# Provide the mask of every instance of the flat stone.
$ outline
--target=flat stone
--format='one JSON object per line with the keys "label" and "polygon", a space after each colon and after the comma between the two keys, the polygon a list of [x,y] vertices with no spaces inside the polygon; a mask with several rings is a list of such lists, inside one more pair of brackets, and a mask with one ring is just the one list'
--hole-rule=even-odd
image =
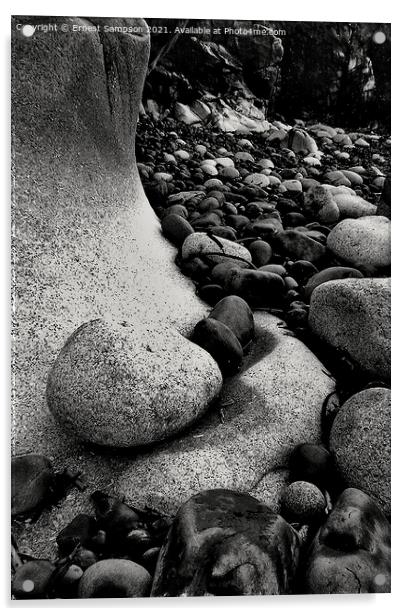
{"label": "flat stone", "polygon": [[365,278],[330,281],[317,287],[313,292],[311,299],[309,317],[309,324],[312,330],[327,343],[343,353],[347,353],[358,366],[372,377],[388,382],[390,378],[390,341],[391,294],[390,279],[370,279]]}
{"label": "flat stone", "polygon": [[368,274],[375,274],[390,266],[391,262],[391,225],[389,219],[381,216],[369,216],[356,219],[346,219],[337,224],[327,237],[327,248],[340,260]]}
{"label": "flat stone", "polygon": [[136,327],[99,320],[94,320],[83,325],[69,338],[59,354],[50,372],[47,385],[47,400],[50,410],[64,428],[81,440],[100,445],[120,447],[131,447],[145,445],[162,440],[171,436],[192,423],[207,410],[221,390],[222,378],[216,363],[208,353],[182,336],[174,329],[140,324]]}
{"label": "flat stone", "polygon": [[240,257],[251,262],[252,258],[250,252],[243,246],[235,242],[222,238],[213,239],[203,232],[199,232],[188,236],[184,242],[181,251],[183,260],[187,260],[202,255],[206,255],[210,253],[223,253],[220,255],[208,256],[207,259],[215,264],[222,262],[229,256],[236,257]]}
{"label": "flat stone", "polygon": [[321,408],[326,395],[332,391],[333,383],[318,360],[299,340],[285,335],[278,325],[281,321],[277,317],[259,312],[255,314],[255,340],[245,358],[241,372],[224,383],[221,399],[222,414],[210,412],[187,434],[146,454],[142,454],[130,463],[118,479],[117,490],[125,494],[127,501],[137,506],[149,505],[173,514],[186,499],[200,491],[220,487],[239,491],[256,492],[268,472],[268,484],[263,483],[263,499],[273,503],[279,502],[280,493],[285,484],[284,475],[293,448],[306,440],[317,443],[321,441]]}
{"label": "flat stone", "polygon": [[343,192],[336,192],[333,197],[339,209],[341,218],[357,218],[375,215],[378,207],[357,195],[348,194]]}
{"label": "flat stone", "polygon": [[355,487],[365,492],[377,501],[384,513],[389,516],[391,512],[391,390],[384,388],[371,388],[359,392],[347,400],[340,409],[334,420],[330,436],[330,449],[334,457],[335,464],[347,487]]}

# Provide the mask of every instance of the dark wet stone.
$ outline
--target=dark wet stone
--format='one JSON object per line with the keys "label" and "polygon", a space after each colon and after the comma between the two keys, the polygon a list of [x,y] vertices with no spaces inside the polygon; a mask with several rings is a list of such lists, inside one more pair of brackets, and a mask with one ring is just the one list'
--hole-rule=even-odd
{"label": "dark wet stone", "polygon": [[363,278],[363,274],[358,270],[354,268],[338,266],[327,268],[313,275],[308,281],[305,287],[304,291],[306,299],[309,300],[315,288],[322,284],[331,280],[354,278]]}
{"label": "dark wet stone", "polygon": [[71,553],[78,544],[84,546],[88,545],[97,531],[95,518],[86,514],[78,514],[57,536],[56,540],[60,554],[67,555]]}
{"label": "dark wet stone", "polygon": [[281,303],[285,288],[284,282],[281,276],[267,271],[236,269],[229,278],[226,285],[226,292],[237,295],[245,299],[252,308],[259,307],[276,307]]}
{"label": "dark wet stone", "polygon": [[328,450],[321,445],[310,443],[304,443],[299,445],[293,450],[290,460],[290,466],[291,476],[294,481],[303,481],[313,483],[322,490],[328,489],[333,479],[333,475],[334,471],[332,458]]}
{"label": "dark wet stone", "polygon": [[253,263],[258,267],[268,264],[269,261],[272,254],[272,250],[270,246],[266,241],[260,240],[256,240],[249,244],[248,248],[251,254]]}
{"label": "dark wet stone", "polygon": [[238,339],[228,326],[221,322],[213,318],[207,318],[197,322],[190,340],[207,351],[217,363],[223,375],[230,375],[234,374],[240,369],[243,359],[243,349]]}
{"label": "dark wet stone", "polygon": [[291,276],[293,276],[301,286],[304,286],[305,284],[313,275],[318,273],[317,269],[310,261],[302,260],[299,260],[287,265],[287,269]]}
{"label": "dark wet stone", "polygon": [[318,533],[311,547],[311,552],[301,577],[301,591],[313,594],[368,593],[390,592],[390,524],[374,501],[362,491],[350,487],[344,491],[338,499],[332,512]]}
{"label": "dark wet stone", "polygon": [[254,320],[252,312],[247,303],[240,297],[234,295],[230,295],[220,300],[208,316],[225,324],[236,336],[243,348],[247,346],[254,338]]}
{"label": "dark wet stone", "polygon": [[178,511],[165,544],[161,550],[152,586],[152,596],[181,596],[226,595],[261,595],[290,593],[298,561],[299,541],[297,534],[281,517],[275,514],[265,505],[246,494],[219,489],[203,492],[189,499]]}
{"label": "dark wet stone", "polygon": [[44,505],[54,485],[55,477],[50,460],[44,456],[36,454],[26,454],[12,457],[11,464],[11,515],[15,516],[27,514],[35,512]]}
{"label": "dark wet stone", "polygon": [[221,300],[225,295],[224,289],[220,285],[212,284],[202,285],[198,290],[198,294],[200,298],[211,306],[213,306]]}
{"label": "dark wet stone", "polygon": [[274,246],[278,247],[284,254],[289,256],[298,260],[306,260],[314,263],[322,260],[326,253],[326,248],[321,244],[315,240],[300,232],[292,230],[288,230],[276,236]]}
{"label": "dark wet stone", "polygon": [[162,219],[161,223],[163,235],[178,247],[181,247],[185,239],[194,232],[194,229],[190,223],[183,217],[177,214],[169,214]]}

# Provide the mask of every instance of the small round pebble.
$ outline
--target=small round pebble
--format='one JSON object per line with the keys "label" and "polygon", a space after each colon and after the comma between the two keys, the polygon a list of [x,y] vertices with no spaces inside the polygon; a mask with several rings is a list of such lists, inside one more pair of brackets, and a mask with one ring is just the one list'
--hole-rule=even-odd
{"label": "small round pebble", "polygon": [[322,519],[325,513],[326,501],[321,491],[313,484],[303,481],[296,481],[288,486],[285,490],[282,497],[282,513],[288,522],[299,522],[304,523],[318,521]]}

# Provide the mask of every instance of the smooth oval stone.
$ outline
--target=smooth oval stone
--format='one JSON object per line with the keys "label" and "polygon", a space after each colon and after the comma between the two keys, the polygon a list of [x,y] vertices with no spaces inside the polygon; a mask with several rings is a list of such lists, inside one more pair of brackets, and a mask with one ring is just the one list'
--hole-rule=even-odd
{"label": "smooth oval stone", "polygon": [[236,179],[240,177],[240,172],[234,167],[226,167],[222,168],[219,174],[223,178],[231,180],[232,179]]}
{"label": "smooth oval stone", "polygon": [[54,484],[54,473],[52,467],[51,461],[43,455],[35,454],[24,454],[11,457],[11,515],[16,516],[32,512],[39,508],[50,494],[50,491]]}
{"label": "smooth oval stone", "polygon": [[318,286],[312,294],[309,317],[309,325],[314,334],[342,354],[347,356],[362,371],[372,379],[380,379],[386,382],[390,381],[391,311],[391,291],[389,278],[363,278],[361,279],[333,280]]}
{"label": "smooth oval stone", "polygon": [[353,144],[359,147],[366,148],[370,147],[370,145],[366,140],[362,138],[358,138]]}
{"label": "smooth oval stone", "polygon": [[347,177],[350,181],[352,186],[356,186],[364,184],[363,183],[363,178],[357,173],[353,171],[344,169],[340,172]]}
{"label": "smooth oval stone", "polygon": [[283,276],[287,276],[287,271],[283,265],[272,263],[274,264],[269,264],[262,266],[259,268],[261,271],[265,271],[277,274],[283,277]]}
{"label": "smooth oval stone", "polygon": [[230,260],[220,263],[213,268],[211,272],[211,277],[212,281],[224,287],[226,286],[227,282],[231,276],[231,272],[241,268],[244,269],[249,266],[243,262]]}
{"label": "smooth oval stone", "polygon": [[327,268],[312,276],[308,281],[304,290],[305,298],[309,301],[315,288],[322,284],[332,280],[354,278],[363,278],[363,274],[358,270],[354,268],[336,266],[334,267]]}
{"label": "smooth oval stone", "polygon": [[312,543],[305,567],[300,572],[300,586],[302,591],[309,594],[366,593],[390,592],[391,543],[391,531],[389,523],[374,501],[361,490],[349,488],[340,495],[331,513]]}
{"label": "smooth oval stone", "polygon": [[281,516],[277,515],[266,505],[247,494],[225,489],[202,491],[188,500],[178,511],[160,554],[152,587],[152,596],[254,595],[286,594],[292,588],[299,557],[299,536]]}
{"label": "smooth oval stone", "polygon": [[218,367],[209,355],[182,336],[173,328],[139,324],[135,327],[125,323],[119,324],[98,319],[84,324],[70,336],[55,361],[48,376],[46,395],[49,409],[62,426],[81,440],[107,446],[126,447],[144,445],[167,438],[181,430],[203,414],[220,391],[222,380]]}
{"label": "smooth oval stone", "polygon": [[281,182],[281,180],[275,176],[273,175],[269,175],[269,185],[273,187],[277,187],[280,186]]}
{"label": "smooth oval stone", "polygon": [[226,199],[224,192],[220,190],[212,190],[208,192],[207,197],[208,198],[214,198],[219,202],[217,203],[221,206],[225,203]]}
{"label": "smooth oval stone", "polygon": [[388,516],[391,512],[391,390],[384,388],[370,388],[359,392],[348,399],[340,409],[334,420],[330,435],[330,448],[333,454],[335,465],[347,487],[354,487],[364,491],[378,502],[384,513]]}
{"label": "smooth oval stone", "polygon": [[176,214],[169,214],[162,219],[161,224],[163,235],[178,247],[182,246],[183,242],[190,234],[194,233],[194,229],[188,221],[183,217]]}
{"label": "smooth oval stone", "polygon": [[243,347],[245,347],[254,339],[254,320],[252,312],[247,303],[240,297],[233,295],[229,295],[218,302],[218,303],[208,316],[225,324],[236,336]]}
{"label": "smooth oval stone", "polygon": [[195,151],[199,153],[200,155],[204,155],[206,153],[207,149],[207,147],[201,144],[197,144],[195,147]]}
{"label": "smooth oval stone", "polygon": [[299,284],[303,286],[313,275],[318,273],[317,269],[310,261],[304,260],[297,260],[289,266],[288,264],[287,268],[291,276],[295,278]]}
{"label": "smooth oval stone", "polygon": [[271,169],[273,169],[275,165],[274,164],[270,159],[266,159],[266,158],[264,159],[259,159],[261,160],[257,161],[257,165],[264,169],[266,168]]}
{"label": "smooth oval stone", "polygon": [[268,177],[261,173],[253,173],[248,175],[247,175],[244,180],[245,184],[251,185],[263,188],[265,188],[270,185],[269,179]]}
{"label": "smooth oval stone", "polygon": [[251,307],[272,307],[280,304],[285,289],[285,285],[281,276],[267,271],[242,269],[236,269],[228,279],[226,285],[226,292],[238,295],[247,301]]}
{"label": "smooth oval stone", "polygon": [[320,261],[326,254],[326,247],[315,240],[309,237],[304,233],[293,230],[286,230],[276,236],[276,246],[288,256],[297,260],[304,260],[312,262],[312,263]]}
{"label": "smooth oval stone", "polygon": [[350,187],[351,185],[351,181],[340,171],[329,171],[331,172],[327,172],[324,176],[324,180],[333,185],[334,186],[343,186]]}
{"label": "smooth oval stone", "polygon": [[226,222],[236,230],[241,231],[250,224],[250,221],[248,217],[241,215],[237,214],[239,215],[230,215],[226,218]]}
{"label": "smooth oval stone", "polygon": [[231,158],[227,157],[219,157],[215,159],[216,163],[216,164],[220,165],[225,168],[233,168],[234,166],[234,162]]}
{"label": "smooth oval stone", "polygon": [[269,244],[262,240],[257,240],[249,244],[248,248],[252,256],[253,263],[258,267],[265,265],[269,262],[272,254],[272,250]]}
{"label": "smooth oval stone", "polygon": [[222,238],[211,238],[205,233],[195,233],[185,239],[182,248],[182,256],[183,260],[188,260],[193,257],[203,255],[211,263],[216,264],[226,260],[230,257],[238,257],[238,259],[230,259],[239,263],[240,258],[251,263],[252,259],[250,252],[243,246],[235,242]]}
{"label": "smooth oval stone", "polygon": [[334,195],[334,199],[338,208],[342,218],[357,218],[375,215],[377,210],[377,206],[370,203],[360,196],[340,193]]}
{"label": "smooth oval stone", "polygon": [[333,478],[333,464],[330,452],[322,446],[314,443],[302,443],[295,448],[291,454],[290,467],[292,478],[297,481],[303,481],[311,483],[315,485],[322,490],[328,489]]}
{"label": "smooth oval stone", "polygon": [[201,169],[206,175],[211,176],[217,176],[218,174],[218,172],[215,166],[208,163],[201,165]]}
{"label": "smooth oval stone", "polygon": [[183,191],[170,195],[167,200],[168,205],[179,204],[183,204],[189,203],[192,199],[197,198],[201,200],[205,197],[205,192],[198,190],[191,190],[187,191]]}
{"label": "smooth oval stone", "polygon": [[242,151],[235,153],[234,157],[236,161],[241,162],[255,162],[254,157],[248,152],[243,151],[241,152]]}
{"label": "smooth oval stone", "polygon": [[223,182],[217,178],[212,178],[214,179],[209,179],[204,182],[204,186],[208,189],[210,189],[210,190],[214,188],[218,189],[221,186],[223,186]]}
{"label": "smooth oval stone", "polygon": [[241,367],[243,358],[243,352],[242,347],[238,339],[229,327],[211,316],[200,321],[195,327],[191,339],[196,344],[210,354],[217,363],[223,376],[235,374]]}
{"label": "smooth oval stone", "polygon": [[97,562],[86,570],[80,580],[78,590],[78,598],[85,598],[144,597],[149,596],[152,582],[151,576],[145,568],[132,561],[123,559],[107,559]]}
{"label": "smooth oval stone", "polygon": [[326,505],[326,501],[320,489],[314,484],[304,481],[296,481],[288,486],[283,493],[282,498],[282,514],[288,522],[311,523],[318,523],[322,521],[324,517]]}
{"label": "smooth oval stone", "polygon": [[338,259],[370,275],[380,272],[391,265],[391,223],[386,217],[378,216],[369,216],[356,219],[345,219],[336,225],[327,238],[327,247]]}
{"label": "smooth oval stone", "polygon": [[162,180],[168,182],[169,182],[173,179],[173,175],[169,174],[171,173],[162,172],[161,172],[154,173],[153,178],[153,179],[158,180]]}

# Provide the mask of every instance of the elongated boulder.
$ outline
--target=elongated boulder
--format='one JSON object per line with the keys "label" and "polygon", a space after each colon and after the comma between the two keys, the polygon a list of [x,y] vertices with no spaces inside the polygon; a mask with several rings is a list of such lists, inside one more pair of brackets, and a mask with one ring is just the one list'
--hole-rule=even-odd
{"label": "elongated boulder", "polygon": [[270,472],[269,482],[270,491],[263,489],[263,499],[275,507],[285,483],[281,479],[289,465],[290,453],[296,445],[306,441],[319,442],[321,438],[321,409],[325,396],[333,389],[333,383],[316,357],[298,340],[285,334],[279,326],[279,319],[268,314],[255,313],[255,336],[240,373],[226,380],[222,391],[220,411],[209,413],[186,435],[138,457],[121,475],[117,489],[126,495],[127,501],[137,506],[149,505],[173,514],[187,498],[200,491],[220,487],[241,491],[256,491],[265,474]]}
{"label": "elongated boulder", "polygon": [[243,246],[227,239],[215,237],[211,237],[203,232],[198,232],[188,236],[183,243],[181,251],[183,260],[187,260],[204,255],[210,263],[216,264],[226,260],[230,257],[252,262],[252,258],[250,252]]}
{"label": "elongated boulder", "polygon": [[390,377],[391,315],[391,294],[390,279],[368,279],[364,278],[329,281],[317,287],[312,293],[309,316],[309,324],[313,332],[324,341],[342,353],[346,354],[356,363],[358,367],[372,377],[389,381]]}
{"label": "elongated boulder", "polygon": [[380,272],[391,265],[391,227],[390,222],[387,218],[380,216],[365,216],[356,220],[348,219],[342,221],[336,225],[327,238],[327,248],[342,261],[370,275]]}
{"label": "elongated boulder", "polygon": [[390,550],[391,531],[389,523],[373,499],[358,489],[349,488],[342,493],[327,521],[321,528],[312,544],[309,557],[301,574],[301,590],[306,593],[317,594],[383,593],[391,591],[390,572],[391,565]]}
{"label": "elongated boulder", "polygon": [[299,558],[299,536],[286,521],[261,502],[246,494],[227,490],[218,489],[201,492],[190,499],[179,509],[158,559],[151,596],[252,595],[290,594]]}
{"label": "elongated boulder", "polygon": [[172,328],[140,324],[132,327],[125,323],[113,323],[98,319],[84,324],[70,336],[57,358],[50,372],[47,385],[47,402],[51,411],[63,427],[77,436],[80,440],[106,446],[126,447],[146,445],[169,437],[191,424],[207,410],[221,390],[222,378],[216,363],[206,351],[189,341]]}
{"label": "elongated boulder", "polygon": [[[189,336],[196,322],[206,315],[208,309],[195,295],[193,284],[180,273],[174,262],[176,251],[162,235],[159,222],[145,196],[140,182],[134,154],[137,115],[149,56],[149,38],[145,21],[137,19],[54,17],[49,21],[58,25],[58,32],[37,30],[32,37],[24,37],[16,24],[43,24],[46,17],[19,17],[12,22],[12,59],[13,227],[13,320],[12,324],[13,392],[12,453],[34,452],[50,457],[57,472],[68,466],[85,472],[88,485],[96,489],[116,479],[125,461],[100,452],[96,454],[65,433],[50,414],[45,398],[47,375],[67,338],[84,322],[105,317],[135,325],[144,320],[155,326],[171,326]],[[39,557],[53,554],[53,542],[49,540],[49,525],[60,530],[78,513],[88,511],[88,492],[72,491],[72,498],[63,502],[61,509],[41,518],[32,529],[15,528],[17,540]],[[104,25],[135,29],[134,33],[104,31]],[[68,33],[61,32],[61,24],[69,24]],[[73,32],[73,25],[87,30]]]}
{"label": "elongated boulder", "polygon": [[336,466],[346,485],[361,489],[376,500],[386,515],[390,515],[391,509],[391,390],[384,388],[371,388],[357,393],[347,400],[341,408],[335,418],[330,435],[330,448],[333,454]]}

